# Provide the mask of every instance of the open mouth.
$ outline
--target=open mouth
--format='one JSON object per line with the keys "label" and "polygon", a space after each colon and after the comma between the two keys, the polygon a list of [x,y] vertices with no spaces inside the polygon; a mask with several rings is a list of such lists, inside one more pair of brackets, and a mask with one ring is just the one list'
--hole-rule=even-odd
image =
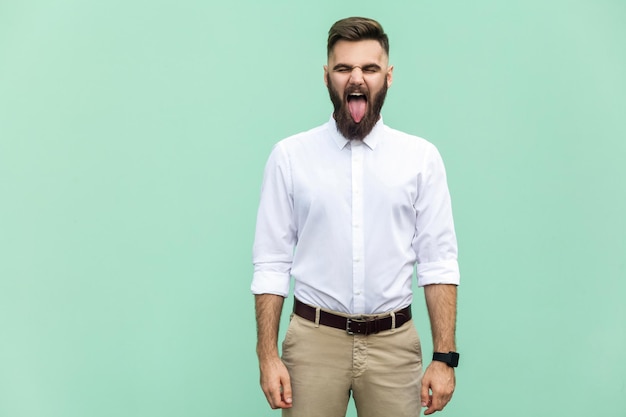
{"label": "open mouth", "polygon": [[362,93],[358,92],[348,93],[347,98],[348,106],[351,116],[355,123],[359,123],[363,118],[365,114],[367,107],[367,97]]}

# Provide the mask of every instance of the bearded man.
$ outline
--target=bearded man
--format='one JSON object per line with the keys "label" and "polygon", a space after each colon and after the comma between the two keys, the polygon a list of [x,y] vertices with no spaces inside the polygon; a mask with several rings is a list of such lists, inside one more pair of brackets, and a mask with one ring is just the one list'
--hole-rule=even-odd
{"label": "bearded man", "polygon": [[[335,110],[326,124],[283,140],[275,146],[266,165],[257,222],[253,253],[254,273],[251,290],[255,296],[257,327],[257,346],[262,388],[270,407],[283,409],[283,417],[344,417],[352,394],[359,417],[418,416],[423,406],[427,415],[445,408],[455,388],[454,368],[458,362],[455,343],[456,291],[459,280],[456,239],[444,165],[435,147],[425,140],[387,127],[380,114],[388,88],[392,84],[393,66],[389,66],[389,42],[380,24],[372,19],[352,17],[336,22],[329,31],[324,79]],[[423,287],[431,324],[434,352],[432,361],[422,376],[422,355],[419,337],[411,318],[412,278],[416,267],[417,285]],[[292,277],[294,281],[294,309],[279,357],[277,338],[284,298],[289,296]]]}

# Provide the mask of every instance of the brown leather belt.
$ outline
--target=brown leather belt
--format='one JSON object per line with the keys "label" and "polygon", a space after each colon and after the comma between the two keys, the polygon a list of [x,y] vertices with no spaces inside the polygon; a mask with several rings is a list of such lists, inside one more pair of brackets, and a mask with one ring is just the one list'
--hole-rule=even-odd
{"label": "brown leather belt", "polygon": [[[344,330],[350,335],[356,334],[363,335],[374,334],[383,331],[392,329],[393,323],[393,319],[390,313],[384,313],[380,319],[375,316],[364,316],[346,317],[320,310],[319,315],[319,324],[339,329]],[[295,298],[294,307],[294,313],[299,316],[312,322],[316,322],[316,308],[303,303]],[[399,328],[411,319],[411,305],[395,312],[395,328]]]}

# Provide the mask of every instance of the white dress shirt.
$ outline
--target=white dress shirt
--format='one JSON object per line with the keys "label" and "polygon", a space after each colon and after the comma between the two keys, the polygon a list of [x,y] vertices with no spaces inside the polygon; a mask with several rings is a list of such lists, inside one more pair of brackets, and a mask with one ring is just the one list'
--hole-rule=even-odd
{"label": "white dress shirt", "polygon": [[275,145],[266,165],[258,214],[253,252],[254,274],[251,288],[254,295],[267,293],[288,296],[291,276],[294,280],[294,295],[304,303],[349,314],[377,314],[402,308],[412,303],[412,276],[416,264],[418,286],[441,283],[459,285],[457,245],[444,165],[436,147],[425,140],[390,128],[380,119],[372,131],[363,141],[345,139],[338,131],[332,116],[329,122],[312,130],[289,137]]}

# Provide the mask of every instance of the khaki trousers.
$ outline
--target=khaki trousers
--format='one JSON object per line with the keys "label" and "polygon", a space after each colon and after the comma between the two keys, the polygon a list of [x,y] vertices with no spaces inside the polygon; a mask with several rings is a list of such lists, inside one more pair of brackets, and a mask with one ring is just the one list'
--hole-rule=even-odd
{"label": "khaki trousers", "polygon": [[370,335],[348,335],[345,331],[313,323],[296,315],[292,315],[283,345],[282,359],[289,370],[293,394],[293,408],[283,410],[283,417],[345,417],[351,392],[359,417],[418,417],[421,411],[420,396],[420,386],[422,374],[422,358],[420,341],[412,319],[399,328]]}

